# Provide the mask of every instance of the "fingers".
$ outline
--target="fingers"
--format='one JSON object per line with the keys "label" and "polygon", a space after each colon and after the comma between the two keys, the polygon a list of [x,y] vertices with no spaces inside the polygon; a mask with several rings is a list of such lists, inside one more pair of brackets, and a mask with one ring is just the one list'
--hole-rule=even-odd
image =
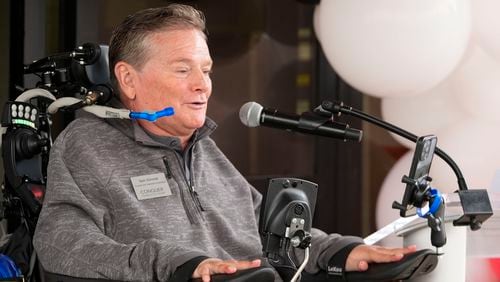
{"label": "fingers", "polygon": [[376,249],[369,253],[368,259],[370,263],[373,262],[378,263],[391,262],[401,260],[404,256],[404,255],[409,253],[414,252],[414,250],[406,248],[400,248],[388,249],[382,248],[384,249]]}
{"label": "fingers", "polygon": [[210,277],[212,270],[218,262],[222,261],[218,259],[214,259],[210,258],[203,261],[199,264],[193,273],[192,278],[201,278],[203,282],[208,282],[210,281]]}
{"label": "fingers", "polygon": [[415,245],[409,245],[411,246],[407,246],[407,247],[403,249],[406,250],[405,253],[406,254],[415,252],[417,250],[417,246]]}
{"label": "fingers", "polygon": [[210,259],[203,260],[198,266],[193,273],[192,278],[201,278],[203,282],[210,282],[210,276],[216,274],[230,274],[234,273],[239,270],[241,270],[258,267],[261,265],[261,260],[257,259],[252,261],[242,261],[228,260],[224,261],[219,259],[209,258]]}
{"label": "fingers", "polygon": [[379,263],[390,262],[397,261],[403,258],[404,254],[400,252],[387,252],[389,253],[383,252],[373,252],[375,253],[371,253],[369,257],[369,261],[370,263],[374,262]]}
{"label": "fingers", "polygon": [[412,253],[416,251],[416,245],[412,245],[402,248],[388,248],[377,246],[371,246],[379,253],[381,253],[389,255],[401,254],[405,255],[406,254]]}
{"label": "fingers", "polygon": [[261,265],[261,260],[259,259],[255,259],[257,260],[249,261],[233,261],[234,265],[237,269],[237,270],[241,270],[258,267]]}
{"label": "fingers", "polygon": [[364,271],[368,269],[370,263],[384,263],[398,261],[402,259],[406,254],[412,253],[416,251],[416,246],[412,245],[404,248],[386,248],[378,246],[359,245],[352,250],[347,259],[346,264],[346,271]]}

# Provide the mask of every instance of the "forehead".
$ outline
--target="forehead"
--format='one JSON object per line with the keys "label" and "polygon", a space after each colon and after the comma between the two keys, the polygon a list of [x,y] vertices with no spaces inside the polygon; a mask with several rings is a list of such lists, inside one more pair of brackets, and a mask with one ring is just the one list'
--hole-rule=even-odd
{"label": "forehead", "polygon": [[191,57],[194,59],[210,59],[210,56],[205,34],[197,29],[190,28],[180,29],[164,30],[153,33],[144,40],[150,52],[150,59],[156,59],[159,55],[163,59],[177,59],[180,57]]}

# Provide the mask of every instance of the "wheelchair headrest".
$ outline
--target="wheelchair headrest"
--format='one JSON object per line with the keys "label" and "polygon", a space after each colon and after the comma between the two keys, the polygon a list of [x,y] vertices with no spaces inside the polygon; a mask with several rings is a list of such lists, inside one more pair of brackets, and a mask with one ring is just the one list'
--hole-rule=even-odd
{"label": "wheelchair headrest", "polygon": [[109,61],[108,52],[110,48],[106,45],[99,45],[100,51],[100,55],[95,62],[96,63],[90,64],[85,66],[85,71],[87,76],[90,83],[94,85],[105,84],[110,84]]}
{"label": "wheelchair headrest", "polygon": [[85,43],[77,48],[76,50],[83,50],[73,63],[71,67],[71,72],[73,75],[75,80],[81,82],[87,86],[105,85],[110,86],[109,59],[108,55],[109,47],[106,45],[99,45],[92,43]]}

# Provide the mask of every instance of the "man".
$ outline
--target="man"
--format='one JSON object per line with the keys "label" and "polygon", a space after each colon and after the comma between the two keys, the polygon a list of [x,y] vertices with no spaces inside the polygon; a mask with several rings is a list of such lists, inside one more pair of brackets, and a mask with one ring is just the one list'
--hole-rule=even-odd
{"label": "man", "polygon": [[[261,245],[257,227],[257,217],[262,197],[242,176],[220,151],[209,136],[216,126],[206,115],[207,103],[212,91],[210,74],[213,63],[206,43],[205,24],[202,13],[189,6],[174,4],[167,7],[144,10],[128,17],[117,27],[112,36],[109,51],[111,77],[123,105],[133,111],[159,111],[170,105],[175,109],[175,115],[152,122],[141,120],[102,120],[93,116],[77,119],[62,132],[52,148],[48,173],[47,193],[36,231],[34,243],[42,265],[46,271],[79,277],[134,281],[185,281],[192,277],[209,281],[211,275],[221,273],[230,274],[243,269],[258,267],[261,263]],[[363,245],[360,238],[326,234],[318,230],[313,230],[312,257],[306,268],[306,272],[315,273],[326,268],[331,261],[340,262],[340,267],[348,271],[366,271],[370,262],[397,261],[415,248],[388,249]]]}

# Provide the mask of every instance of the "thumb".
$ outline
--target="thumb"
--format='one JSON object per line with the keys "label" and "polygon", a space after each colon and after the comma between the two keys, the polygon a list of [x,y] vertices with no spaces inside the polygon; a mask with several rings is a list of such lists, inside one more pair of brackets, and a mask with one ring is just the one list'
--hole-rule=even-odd
{"label": "thumb", "polygon": [[362,261],[359,261],[358,266],[358,271],[366,271],[368,268],[368,262],[364,260],[360,260]]}

